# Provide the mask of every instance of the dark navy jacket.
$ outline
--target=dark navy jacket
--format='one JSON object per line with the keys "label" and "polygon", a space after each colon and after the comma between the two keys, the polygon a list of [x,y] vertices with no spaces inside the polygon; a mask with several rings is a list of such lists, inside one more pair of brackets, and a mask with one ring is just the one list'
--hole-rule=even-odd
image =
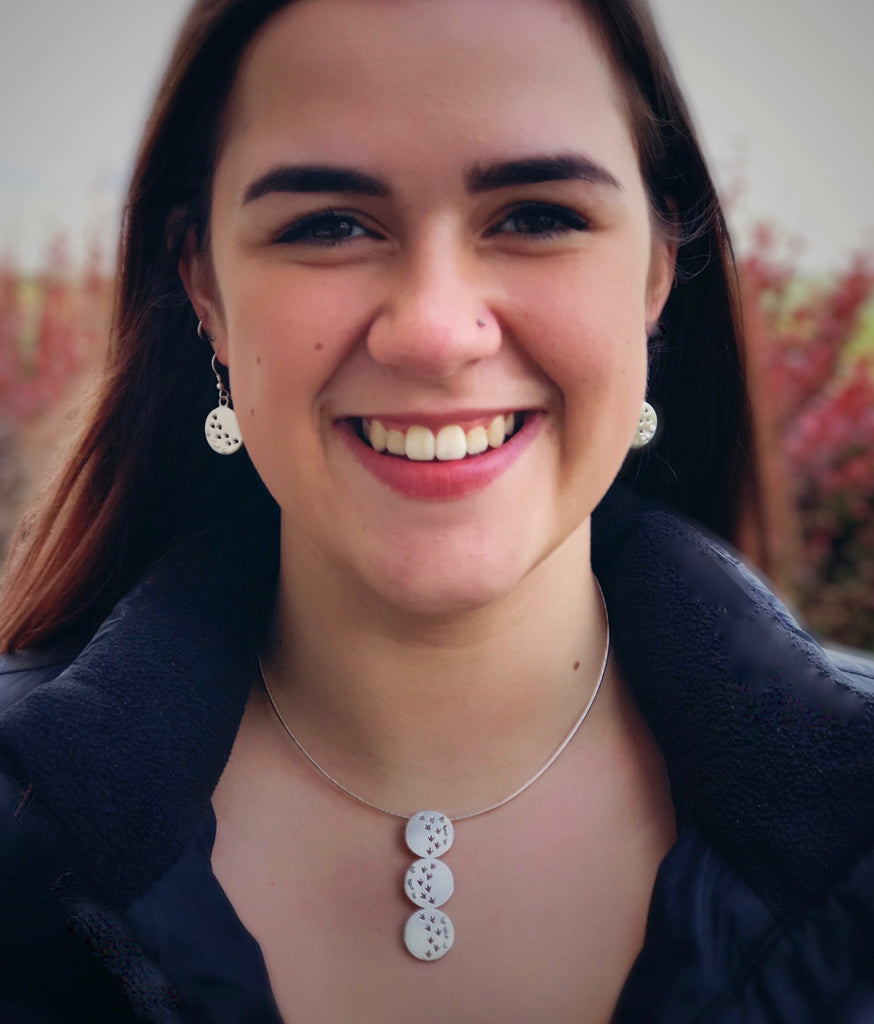
{"label": "dark navy jacket", "polygon": [[[614,492],[596,513],[592,547],[622,671],[664,755],[677,814],[678,840],[663,862],[653,891],[646,940],[616,1009],[615,1024],[871,1024],[874,1020],[874,662],[861,656],[823,653],[764,587],[723,550],[683,523]],[[0,658],[0,1020],[5,1024],[142,1021],[278,1024],[260,948],[242,926],[209,867],[216,826],[210,802],[242,716],[275,570],[275,543],[234,524],[207,530],[169,552],[119,604],[89,643]]]}

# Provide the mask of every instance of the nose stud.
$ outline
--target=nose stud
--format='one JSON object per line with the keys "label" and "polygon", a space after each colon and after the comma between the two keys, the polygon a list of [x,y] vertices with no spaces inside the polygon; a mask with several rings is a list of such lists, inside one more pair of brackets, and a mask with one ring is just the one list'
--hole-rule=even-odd
{"label": "nose stud", "polygon": [[476,322],[478,327],[483,328],[486,326],[487,322],[484,318],[478,318]]}

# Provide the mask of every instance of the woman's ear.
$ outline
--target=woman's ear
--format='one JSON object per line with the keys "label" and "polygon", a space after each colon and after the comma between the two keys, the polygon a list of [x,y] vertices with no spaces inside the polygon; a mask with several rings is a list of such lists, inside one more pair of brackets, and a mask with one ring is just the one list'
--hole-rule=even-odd
{"label": "woman's ear", "polygon": [[202,323],[204,331],[210,339],[218,360],[227,366],[227,340],[222,318],[217,286],[210,256],[199,244],[194,227],[189,227],[185,234],[178,266],[178,272],[196,315]]}
{"label": "woman's ear", "polygon": [[653,242],[647,290],[646,323],[648,335],[652,333],[656,326],[669,297],[674,283],[677,255],[677,243],[656,237]]}

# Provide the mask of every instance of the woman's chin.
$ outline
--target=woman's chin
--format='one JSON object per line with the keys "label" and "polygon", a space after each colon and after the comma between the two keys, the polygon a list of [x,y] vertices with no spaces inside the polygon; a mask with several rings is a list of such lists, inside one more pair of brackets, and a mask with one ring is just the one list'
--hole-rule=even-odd
{"label": "woman's chin", "polygon": [[369,589],[387,614],[396,614],[398,618],[441,621],[475,613],[501,603],[513,593],[525,575],[525,568],[518,565],[484,567],[481,562],[461,564],[445,558],[441,564],[386,566],[379,571],[369,573]]}
{"label": "woman's chin", "polygon": [[570,564],[577,563],[581,572],[588,561],[588,533],[586,525],[556,539],[545,540],[541,545],[526,543],[531,537],[517,536],[515,540],[476,545],[435,545],[414,553],[384,552],[382,557],[372,557],[363,568],[363,580],[375,601],[402,618],[444,620],[507,607],[518,601],[536,599],[535,595],[550,587],[550,581],[566,573]]}

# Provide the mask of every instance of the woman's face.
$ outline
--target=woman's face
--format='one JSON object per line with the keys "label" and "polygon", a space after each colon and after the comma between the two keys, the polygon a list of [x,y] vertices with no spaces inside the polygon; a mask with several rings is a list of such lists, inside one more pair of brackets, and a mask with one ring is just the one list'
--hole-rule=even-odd
{"label": "woman's face", "polygon": [[319,569],[366,594],[407,610],[439,614],[475,607],[510,593],[559,547],[585,552],[589,518],[626,456],[646,389],[646,337],[669,292],[674,262],[666,246],[654,239],[636,151],[619,87],[595,35],[572,0],[298,0],[273,18],[250,45],[236,81],[214,180],[209,254],[186,256],[181,270],[221,361],[229,366],[233,401],[250,457],[283,511],[283,560]]}

